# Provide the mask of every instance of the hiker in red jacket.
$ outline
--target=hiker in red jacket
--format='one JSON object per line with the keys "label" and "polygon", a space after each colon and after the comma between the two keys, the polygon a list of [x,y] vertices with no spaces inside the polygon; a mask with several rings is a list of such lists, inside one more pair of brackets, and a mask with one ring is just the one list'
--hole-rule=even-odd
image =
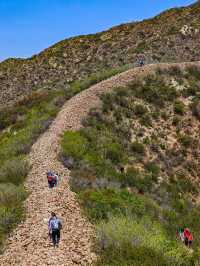
{"label": "hiker in red jacket", "polygon": [[188,228],[185,228],[184,231],[185,245],[190,248],[192,244],[193,239],[193,235],[192,234]]}
{"label": "hiker in red jacket", "polygon": [[47,179],[49,188],[53,188],[55,184],[54,175],[52,172],[47,172]]}

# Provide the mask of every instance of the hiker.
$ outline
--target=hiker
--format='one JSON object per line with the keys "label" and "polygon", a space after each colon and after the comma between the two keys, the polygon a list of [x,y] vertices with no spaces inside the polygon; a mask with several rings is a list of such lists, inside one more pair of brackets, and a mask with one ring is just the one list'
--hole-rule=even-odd
{"label": "hiker", "polygon": [[52,172],[47,172],[47,176],[48,184],[49,188],[53,188],[54,187],[54,183],[53,174]]}
{"label": "hiker", "polygon": [[184,230],[185,229],[181,228],[178,230],[179,237],[182,243],[185,243]]}
{"label": "hiker", "polygon": [[144,55],[139,55],[137,58],[137,62],[139,67],[141,67],[145,65],[145,59]]}
{"label": "hiker", "polygon": [[193,239],[193,235],[192,234],[188,228],[185,228],[184,231],[185,245],[190,248],[192,244]]}
{"label": "hiker", "polygon": [[60,232],[62,228],[62,224],[60,220],[59,220],[54,212],[53,213],[52,211],[51,216],[49,220],[48,226],[49,230],[49,234],[50,238],[52,241],[54,247],[58,247],[60,239]]}
{"label": "hiker", "polygon": [[51,172],[47,172],[47,176],[48,184],[49,188],[53,188],[53,187],[57,186],[59,179],[58,174],[55,174]]}

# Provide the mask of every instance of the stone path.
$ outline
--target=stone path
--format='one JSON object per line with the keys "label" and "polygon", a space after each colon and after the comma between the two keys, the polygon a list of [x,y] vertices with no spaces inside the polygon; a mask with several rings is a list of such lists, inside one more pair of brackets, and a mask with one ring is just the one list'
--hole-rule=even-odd
{"label": "stone path", "polygon": [[[139,75],[145,75],[158,66],[155,65],[149,65],[143,68],[132,69],[93,86],[77,95],[68,101],[63,107],[49,129],[43,134],[33,146],[29,157],[32,165],[32,169],[27,178],[25,185],[30,194],[25,203],[26,211],[26,220],[17,227],[8,240],[6,251],[0,257],[0,266],[9,266],[13,265],[20,266],[41,266],[50,265],[54,266],[83,265],[90,264],[94,261],[96,257],[91,248],[92,238],[94,232],[92,227],[86,219],[82,215],[74,193],[70,191],[68,182],[69,172],[62,165],[57,158],[59,151],[59,144],[60,138],[64,130],[78,130],[81,126],[81,121],[87,114],[90,108],[100,104],[99,95],[117,86],[123,86]],[[48,237],[47,222],[51,211],[56,212],[63,222],[63,227],[60,248],[54,249],[49,241]],[[51,191],[47,188],[46,172],[50,170],[57,172],[62,176],[59,186]],[[168,67],[168,64],[161,64],[162,68]]]}

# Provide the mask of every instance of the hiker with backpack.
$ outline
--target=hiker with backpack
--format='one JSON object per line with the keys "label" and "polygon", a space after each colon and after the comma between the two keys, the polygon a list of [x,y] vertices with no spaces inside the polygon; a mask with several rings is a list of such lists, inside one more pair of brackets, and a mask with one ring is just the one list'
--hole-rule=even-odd
{"label": "hiker with backpack", "polygon": [[62,224],[60,220],[60,218],[59,220],[54,212],[53,213],[52,211],[51,216],[49,220],[48,226],[49,230],[49,234],[50,238],[52,241],[54,247],[58,247],[60,239],[60,232],[62,228]]}
{"label": "hiker with backpack", "polygon": [[139,55],[137,58],[137,62],[139,67],[143,67],[145,64],[145,59],[144,55]]}
{"label": "hiker with backpack", "polygon": [[188,228],[185,228],[184,231],[185,245],[190,248],[192,244],[193,239],[193,235],[192,234]]}
{"label": "hiker with backpack", "polygon": [[56,175],[51,172],[47,172],[47,176],[48,184],[49,188],[52,188],[56,186],[58,182],[58,175]]}
{"label": "hiker with backpack", "polygon": [[47,179],[49,188],[53,188],[53,173],[51,172],[47,172]]}
{"label": "hiker with backpack", "polygon": [[193,239],[193,235],[192,234],[188,228],[180,228],[178,231],[179,238],[181,241],[183,243],[188,247],[190,248],[192,244]]}

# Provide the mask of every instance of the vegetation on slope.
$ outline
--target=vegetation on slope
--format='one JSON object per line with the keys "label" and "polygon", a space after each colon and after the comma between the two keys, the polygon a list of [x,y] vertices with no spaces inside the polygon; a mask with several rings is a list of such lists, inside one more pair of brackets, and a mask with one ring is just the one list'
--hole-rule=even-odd
{"label": "vegetation on slope", "polygon": [[92,75],[81,81],[72,82],[67,88],[58,90],[49,91],[42,88],[25,97],[13,107],[8,107],[0,110],[0,116],[0,253],[3,249],[4,241],[7,235],[12,229],[24,216],[23,209],[23,202],[27,195],[27,193],[24,188],[23,184],[30,168],[27,158],[27,156],[33,144],[37,139],[41,133],[47,129],[66,100],[70,99],[71,97],[90,86],[127,69],[127,65],[123,67],[114,69],[93,75]]}
{"label": "vegetation on slope", "polygon": [[[200,209],[196,202],[199,191],[199,152],[200,144],[199,140],[200,116],[200,90],[199,85],[200,69],[196,67],[189,67],[185,70],[173,67],[166,73],[159,69],[154,74],[130,84],[125,88],[117,88],[111,93],[102,96],[103,107],[99,109],[92,109],[83,123],[84,128],[77,132],[65,132],[62,141],[62,160],[69,168],[69,161],[71,166],[71,187],[77,193],[79,200],[91,222],[96,224],[97,234],[96,247],[100,256],[97,265],[122,265],[159,265],[199,265],[200,261],[199,238],[199,225]],[[193,252],[187,248],[175,238],[179,227],[189,227],[194,235]]]}
{"label": "vegetation on slope", "polygon": [[138,54],[144,54],[148,63],[151,62],[170,62],[179,61],[177,62],[199,60],[199,54],[200,46],[199,42],[200,34],[200,8],[199,3],[185,8],[177,8],[169,10],[151,19],[140,22],[136,22],[122,25],[115,27],[107,31],[91,35],[74,37],[67,40],[62,41],[47,49],[43,52],[27,60],[21,59],[9,59],[0,64],[0,79],[1,83],[0,98],[0,106],[8,103],[12,103],[17,100],[22,96],[27,95],[35,89],[45,86],[46,88],[65,87],[70,82],[107,69],[119,67],[128,64],[134,64]]}

